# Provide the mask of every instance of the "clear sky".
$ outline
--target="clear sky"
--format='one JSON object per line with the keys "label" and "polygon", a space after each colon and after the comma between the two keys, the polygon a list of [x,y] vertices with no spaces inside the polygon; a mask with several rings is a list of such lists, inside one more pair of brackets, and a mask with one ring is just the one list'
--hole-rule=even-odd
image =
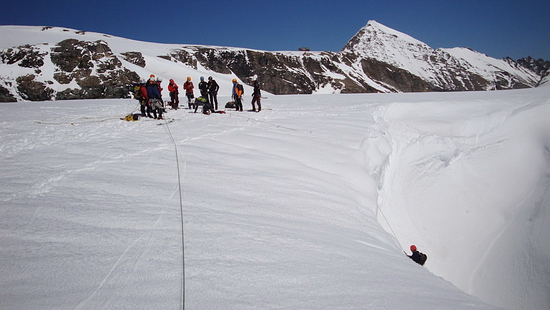
{"label": "clear sky", "polygon": [[246,0],[224,1],[219,0],[197,1],[150,1],[136,0],[132,1],[106,0],[68,2],[64,0],[39,1],[29,0],[25,1],[13,1],[2,7],[0,25],[24,25],[57,26],[103,33],[150,42],[213,45],[250,48],[264,50],[296,50],[300,47],[306,47],[318,51],[339,51],[353,35],[371,19],[423,41],[433,48],[468,47],[496,58],[509,57],[516,59],[528,56],[550,60],[550,0],[527,0],[523,1],[503,0],[461,0],[445,1],[427,0],[423,1],[411,0],[380,1],[368,0],[280,0],[274,1],[266,0],[254,1]]}

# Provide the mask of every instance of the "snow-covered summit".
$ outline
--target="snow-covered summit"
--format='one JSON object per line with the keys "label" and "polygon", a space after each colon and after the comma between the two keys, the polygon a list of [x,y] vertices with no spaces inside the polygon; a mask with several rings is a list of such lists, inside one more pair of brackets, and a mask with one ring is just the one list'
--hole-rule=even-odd
{"label": "snow-covered summit", "polygon": [[407,41],[414,44],[426,44],[402,32],[396,30],[392,28],[386,26],[374,20],[370,20],[367,24],[363,29],[367,29],[374,32],[388,34],[388,35],[392,35],[398,37],[402,40]]}
{"label": "snow-covered summit", "polygon": [[[483,90],[489,90],[500,89],[504,84],[508,88],[515,88],[521,85],[528,85],[533,88],[541,78],[538,74],[521,66],[514,66],[505,60],[490,57],[467,48],[446,49],[442,48],[435,49],[424,43],[404,33],[400,32],[374,21],[369,21],[346,45],[341,52],[359,55],[363,58],[374,59],[407,71],[429,82],[442,90],[457,90],[461,88]],[[487,83],[480,83],[483,79]]]}
{"label": "snow-covered summit", "polygon": [[392,61],[390,56],[397,56],[401,53],[397,52],[406,45],[409,50],[415,50],[424,53],[434,51],[427,44],[416,39],[406,34],[386,26],[374,20],[370,20],[367,25],[360,29],[345,46],[343,50],[361,55],[367,56],[381,60],[387,60],[397,64],[399,60]]}

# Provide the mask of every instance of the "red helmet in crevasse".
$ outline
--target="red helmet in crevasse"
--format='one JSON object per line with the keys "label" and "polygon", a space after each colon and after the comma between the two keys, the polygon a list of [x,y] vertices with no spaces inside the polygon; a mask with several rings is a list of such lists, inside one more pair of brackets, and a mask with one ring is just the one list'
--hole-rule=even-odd
{"label": "red helmet in crevasse", "polygon": [[415,245],[411,245],[410,248],[411,251],[416,251],[417,249],[417,247]]}

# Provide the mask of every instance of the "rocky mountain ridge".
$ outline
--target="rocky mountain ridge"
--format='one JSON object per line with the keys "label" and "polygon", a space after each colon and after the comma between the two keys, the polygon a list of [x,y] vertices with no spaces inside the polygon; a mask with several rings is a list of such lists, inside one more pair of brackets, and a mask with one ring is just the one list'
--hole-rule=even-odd
{"label": "rocky mountain ridge", "polygon": [[[346,45],[340,52],[323,52],[301,51],[274,52],[240,48],[188,45],[175,45],[140,42],[106,35],[52,27],[20,27],[0,26],[0,34],[8,38],[0,51],[0,102],[23,100],[54,100],[108,98],[124,98],[130,96],[128,86],[151,74],[184,82],[187,75],[215,75],[218,79],[229,80],[235,77],[247,84],[249,76],[260,76],[265,91],[274,94],[350,93],[491,90],[533,87],[537,85],[548,70],[548,62],[527,58],[517,61],[510,59],[495,59],[466,48],[442,49],[433,49],[425,43],[371,20]],[[8,45],[13,43],[26,42],[20,45]]]}

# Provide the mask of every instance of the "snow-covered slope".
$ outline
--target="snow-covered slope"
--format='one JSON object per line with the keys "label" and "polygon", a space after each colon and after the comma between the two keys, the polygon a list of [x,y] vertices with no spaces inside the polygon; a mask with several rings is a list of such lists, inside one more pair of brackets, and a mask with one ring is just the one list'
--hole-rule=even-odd
{"label": "snow-covered slope", "polygon": [[[7,309],[173,309],[181,307],[183,295],[188,309],[495,309],[454,286],[496,305],[513,309],[548,309],[550,252],[548,240],[549,202],[549,86],[535,89],[497,92],[294,96],[269,96],[261,113],[193,114],[185,110],[167,112],[173,123],[150,120],[127,122],[118,119],[137,108],[131,99],[0,104],[0,261],[0,305]],[[430,257],[425,267],[418,266],[402,253],[412,242]],[[182,250],[182,223],[185,246]]]}
{"label": "snow-covered slope", "polygon": [[514,61],[510,59],[496,59],[475,51],[468,48],[453,48],[451,49],[440,49],[443,51],[447,52],[458,60],[460,67],[465,68],[467,71],[486,78],[487,79],[494,79],[496,84],[497,83],[512,85],[516,82],[512,80],[515,79],[526,85],[537,85],[537,84],[541,77],[533,71],[519,65]]}

